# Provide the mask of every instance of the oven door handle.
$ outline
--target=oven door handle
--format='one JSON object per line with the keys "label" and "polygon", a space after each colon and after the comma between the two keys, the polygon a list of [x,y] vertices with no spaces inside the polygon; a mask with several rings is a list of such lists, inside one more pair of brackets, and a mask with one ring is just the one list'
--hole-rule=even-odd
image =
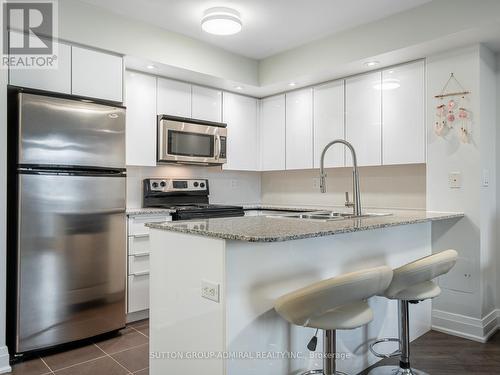
{"label": "oven door handle", "polygon": [[219,137],[218,133],[215,137],[215,160],[219,160],[221,145],[220,135]]}

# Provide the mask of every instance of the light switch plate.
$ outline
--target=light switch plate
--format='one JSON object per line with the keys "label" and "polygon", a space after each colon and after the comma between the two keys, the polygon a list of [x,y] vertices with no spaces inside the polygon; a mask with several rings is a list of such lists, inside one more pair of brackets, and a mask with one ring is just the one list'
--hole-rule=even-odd
{"label": "light switch plate", "polygon": [[452,188],[461,188],[462,186],[462,177],[460,172],[450,172],[449,175],[449,187]]}
{"label": "light switch plate", "polygon": [[215,302],[219,303],[219,295],[220,285],[206,280],[202,280],[201,285],[201,295],[203,298],[211,300]]}

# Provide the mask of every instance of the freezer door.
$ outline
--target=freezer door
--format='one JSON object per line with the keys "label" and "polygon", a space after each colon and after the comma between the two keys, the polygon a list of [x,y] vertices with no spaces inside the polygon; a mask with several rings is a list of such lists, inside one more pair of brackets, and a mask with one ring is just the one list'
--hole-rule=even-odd
{"label": "freezer door", "polygon": [[20,220],[18,233],[17,322],[16,352],[20,353],[40,349],[89,337],[121,328],[125,325],[126,241],[125,198],[125,177],[97,177],[21,174],[19,178],[19,206]]}
{"label": "freezer door", "polygon": [[19,164],[43,165],[92,166],[108,168],[125,168],[125,109],[82,101],[23,93],[19,93],[20,108],[19,117]]}

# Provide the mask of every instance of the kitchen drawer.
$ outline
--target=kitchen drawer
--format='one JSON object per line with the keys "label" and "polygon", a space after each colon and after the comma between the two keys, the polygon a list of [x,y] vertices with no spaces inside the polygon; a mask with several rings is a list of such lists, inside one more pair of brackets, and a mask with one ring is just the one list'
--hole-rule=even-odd
{"label": "kitchen drawer", "polygon": [[131,256],[137,254],[149,253],[150,251],[150,243],[149,234],[144,234],[140,235],[128,236],[128,255]]}
{"label": "kitchen drawer", "polygon": [[155,215],[153,216],[138,216],[129,218],[128,235],[131,236],[139,236],[149,234],[149,229],[144,225],[149,222],[156,222],[171,221],[171,215]]}
{"label": "kitchen drawer", "polygon": [[131,313],[144,310],[149,308],[149,273],[145,273],[128,276],[128,313]]}
{"label": "kitchen drawer", "polygon": [[129,275],[137,274],[141,274],[145,272],[149,272],[149,254],[139,253],[133,256],[129,256],[128,259],[129,259],[128,264],[128,271]]}

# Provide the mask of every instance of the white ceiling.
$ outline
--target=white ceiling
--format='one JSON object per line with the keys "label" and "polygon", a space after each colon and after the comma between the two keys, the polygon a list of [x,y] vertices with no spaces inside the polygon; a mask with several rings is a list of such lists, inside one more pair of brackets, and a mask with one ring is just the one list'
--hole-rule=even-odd
{"label": "white ceiling", "polygon": [[[285,50],[302,45],[322,37],[336,33],[404,11],[431,1],[432,0],[140,0],[81,0],[87,3],[108,9],[116,13],[151,24],[213,44],[235,53],[256,59],[262,59]],[[214,6],[228,6],[237,10],[242,14],[243,28],[241,33],[231,36],[214,36],[202,32],[200,22],[204,10]]]}

